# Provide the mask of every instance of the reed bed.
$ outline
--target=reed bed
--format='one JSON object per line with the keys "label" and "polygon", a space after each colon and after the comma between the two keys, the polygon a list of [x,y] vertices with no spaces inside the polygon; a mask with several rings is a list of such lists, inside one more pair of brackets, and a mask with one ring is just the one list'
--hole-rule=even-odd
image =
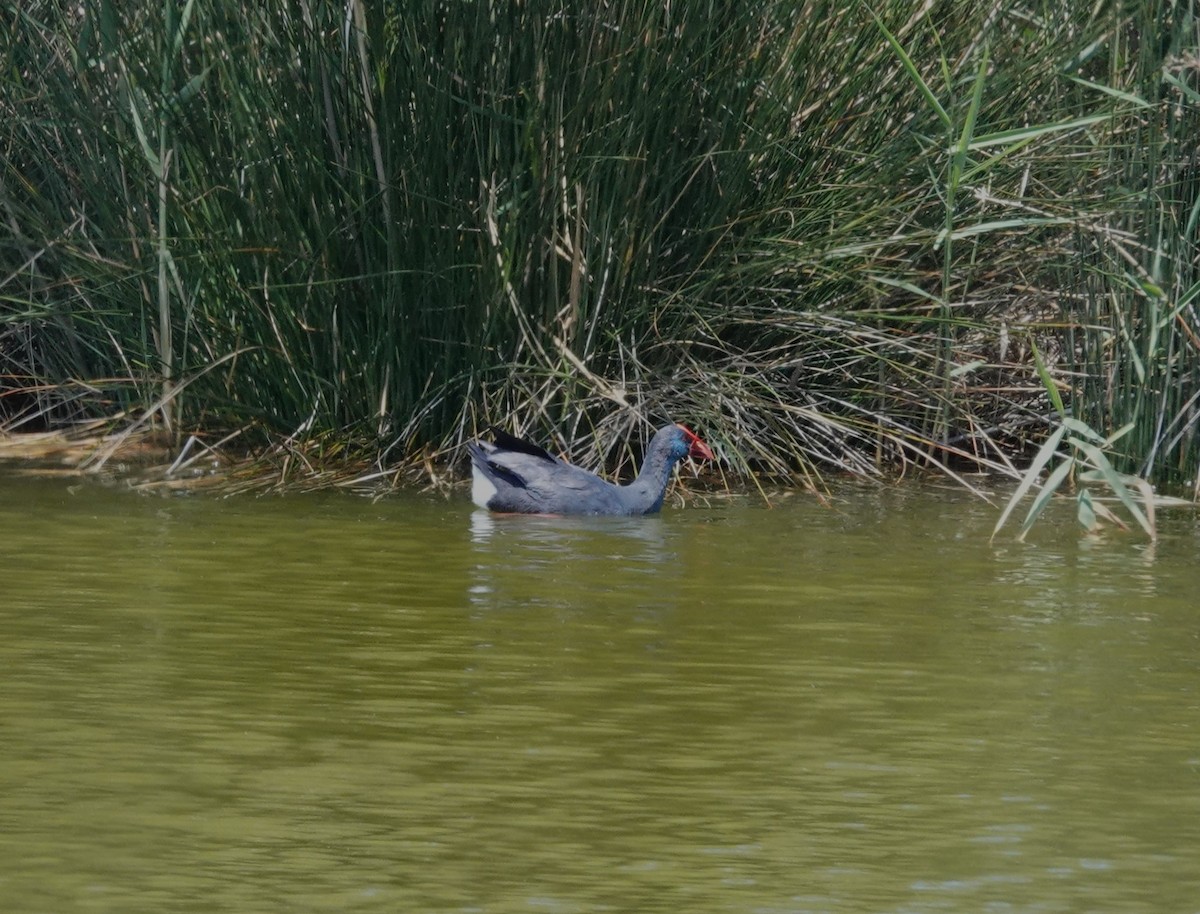
{"label": "reed bed", "polygon": [[914,464],[951,474],[977,468],[1012,474],[1055,422],[1031,354],[1037,344],[1073,415],[1104,434],[1133,422],[1114,464],[1167,485],[1196,479],[1200,406],[1200,166],[1200,21],[1191,5],[1166,0],[1068,6],[999,0],[986,8],[953,2],[666,4],[639,0],[479,2],[236,4],[223,0],[152,5],[31,0],[5,12],[0,105],[0,421],[11,430],[53,428],[94,416],[129,415],[183,445],[191,433],[213,444],[237,430],[240,445],[262,455],[298,448],[336,462],[351,454],[378,473],[416,465],[436,476],[464,439],[491,422],[540,437],[589,465],[620,469],[636,457],[649,431],[668,417],[700,426],[732,477],[788,476],[816,486],[831,471],[874,477]]}

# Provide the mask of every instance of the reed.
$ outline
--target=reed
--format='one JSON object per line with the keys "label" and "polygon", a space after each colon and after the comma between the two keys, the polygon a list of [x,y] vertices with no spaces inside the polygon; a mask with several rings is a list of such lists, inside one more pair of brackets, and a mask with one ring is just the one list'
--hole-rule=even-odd
{"label": "reed", "polygon": [[1200,174],[1196,138],[1200,133],[1200,84],[1196,81],[1200,26],[1195,14],[1169,5],[1140,4],[1128,23],[1110,19],[1106,34],[1111,46],[1105,82],[1121,89],[1111,127],[1097,140],[1106,183],[1082,177],[1081,186],[1091,195],[1090,221],[1079,235],[1080,267],[1075,279],[1081,297],[1075,304],[1070,366],[1077,394],[1073,399],[1077,416],[1107,433],[1127,426],[1131,429],[1113,458],[1127,472],[1165,482],[1197,481],[1200,458],[1197,436],[1200,410]]}
{"label": "reed", "polygon": [[1011,473],[1052,416],[1029,353],[1038,341],[1076,416],[1105,435],[1129,423],[1122,469],[1169,483],[1197,477],[1196,414],[1200,401],[1197,247],[1197,15],[1167,0],[1062,9],[1003,0],[984,10],[945,0],[848,5],[819,1],[680,7],[641,0],[590,4],[414,1],[242,5],[220,0],[152,5],[32,0],[7,13],[0,99],[0,223],[0,417],[11,427],[53,426],[96,415],[146,413],[173,432],[246,430],[244,440],[339,440],[386,463],[402,455],[447,454],[488,421],[574,445],[580,463],[621,466],[665,417],[701,424],[733,473],[796,474],[815,485],[830,470],[873,476],[914,461],[953,473],[967,465]]}

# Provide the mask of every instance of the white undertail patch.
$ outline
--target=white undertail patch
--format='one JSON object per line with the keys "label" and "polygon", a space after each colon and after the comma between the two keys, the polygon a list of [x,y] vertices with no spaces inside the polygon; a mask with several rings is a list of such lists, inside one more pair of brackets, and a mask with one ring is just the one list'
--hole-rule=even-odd
{"label": "white undertail patch", "polygon": [[482,473],[478,467],[472,466],[472,475],[473,479],[472,490],[472,500],[478,507],[487,509],[489,500],[497,493],[497,487]]}

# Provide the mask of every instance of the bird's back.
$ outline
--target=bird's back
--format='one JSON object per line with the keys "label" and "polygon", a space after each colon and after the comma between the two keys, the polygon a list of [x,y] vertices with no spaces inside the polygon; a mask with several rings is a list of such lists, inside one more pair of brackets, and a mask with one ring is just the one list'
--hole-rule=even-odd
{"label": "bird's back", "polygon": [[587,471],[546,454],[502,448],[486,442],[469,442],[468,447],[473,466],[473,501],[481,507],[500,512],[558,514],[631,514],[621,497],[621,489]]}

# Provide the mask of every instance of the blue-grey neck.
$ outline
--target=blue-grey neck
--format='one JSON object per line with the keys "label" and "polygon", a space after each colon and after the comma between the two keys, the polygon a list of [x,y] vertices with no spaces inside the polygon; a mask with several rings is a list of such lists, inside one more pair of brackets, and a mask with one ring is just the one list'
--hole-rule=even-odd
{"label": "blue-grey neck", "polygon": [[654,513],[661,509],[667,485],[675,464],[687,454],[688,446],[678,425],[670,425],[658,430],[648,445],[639,475],[633,482],[621,488],[623,499],[631,514]]}

